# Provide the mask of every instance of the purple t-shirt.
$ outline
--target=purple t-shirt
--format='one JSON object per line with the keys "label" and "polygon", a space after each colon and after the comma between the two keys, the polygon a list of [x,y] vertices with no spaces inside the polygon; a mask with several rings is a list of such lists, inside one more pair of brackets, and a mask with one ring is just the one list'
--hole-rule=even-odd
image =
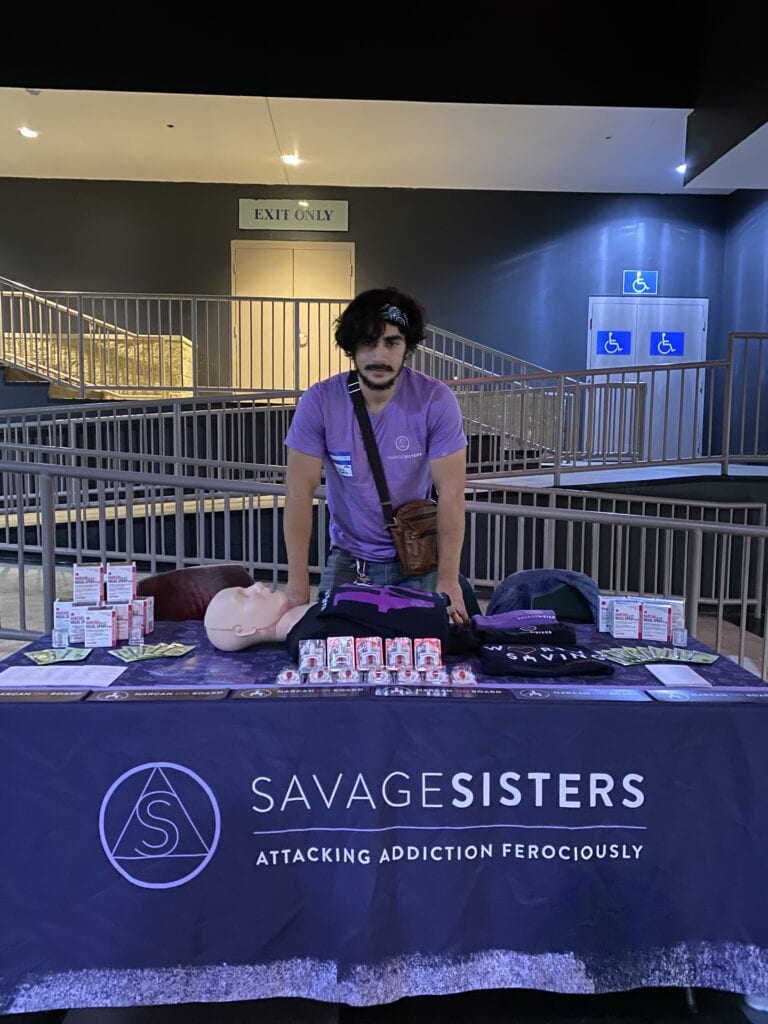
{"label": "purple t-shirt", "polygon": [[[312,385],[301,398],[286,438],[287,446],[302,453],[323,459],[329,513],[331,543],[361,558],[379,562],[395,556],[389,533],[385,528],[381,506],[359,426],[347,388],[347,372]],[[399,378],[395,394],[379,414],[368,411],[394,509],[408,501],[428,497],[432,486],[430,462],[466,447],[461,412],[453,392],[443,383],[405,366]]]}

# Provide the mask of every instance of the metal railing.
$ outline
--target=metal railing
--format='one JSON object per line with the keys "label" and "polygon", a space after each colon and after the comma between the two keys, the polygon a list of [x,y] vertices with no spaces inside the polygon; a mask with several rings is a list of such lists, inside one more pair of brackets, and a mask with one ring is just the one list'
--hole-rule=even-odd
{"label": "metal railing", "polygon": [[768,451],[768,333],[751,333],[731,332],[728,337],[727,361],[728,373],[724,391],[724,404],[722,430],[722,472],[727,475],[730,464],[764,462]]}
{"label": "metal railing", "polygon": [[184,332],[183,305],[159,296],[105,296],[51,292],[45,294],[0,277],[0,362],[60,386],[65,392],[80,396],[151,392],[169,394],[191,394],[196,387],[193,342]]}
{"label": "metal railing", "polygon": [[[42,445],[63,450],[92,449],[154,457],[164,462],[165,469],[172,469],[174,460],[211,460],[227,464],[227,472],[246,478],[253,463],[264,463],[283,468],[287,457],[284,441],[299,393],[266,391],[227,399],[190,399],[154,402],[115,402],[10,410],[0,420],[0,443],[14,445]],[[494,470],[513,473],[536,457],[540,449],[534,444],[523,451],[506,443],[508,435],[474,419],[476,411],[470,408],[464,415],[464,425],[470,439],[467,460],[469,473],[478,474]]]}
{"label": "metal railing", "polygon": [[[447,382],[457,396],[469,441],[467,467],[470,477],[552,476],[555,486],[577,471],[683,465],[716,467],[724,476],[735,463],[768,463],[767,425],[759,383],[747,390],[739,412],[734,401],[722,402],[735,378],[734,362],[744,363],[745,353],[758,363],[768,339],[766,335],[732,343],[734,359],[673,366],[636,368],[631,371],[583,373],[579,379],[573,371],[453,380]],[[0,422],[0,442],[103,449],[174,459],[211,459],[233,463],[285,464],[284,438],[300,392],[267,390],[240,395],[167,401],[103,403],[9,411]],[[689,389],[696,397],[686,414],[681,398]]]}
{"label": "metal railing", "polygon": [[[473,481],[466,492],[469,500],[484,500],[503,505],[529,508],[532,515],[549,508],[571,512],[634,516],[657,521],[657,537],[613,530],[612,520],[575,519],[545,526],[539,543],[526,548],[525,534],[516,539],[522,544],[516,555],[517,568],[536,568],[540,565],[561,565],[584,573],[599,581],[606,592],[621,594],[681,594],[686,574],[685,558],[669,535],[661,542],[667,522],[710,523],[767,529],[768,510],[763,502],[719,502],[550,488],[521,487],[494,481]],[[742,540],[736,535],[709,533],[702,537],[699,606],[718,615],[738,613],[744,605],[750,618],[762,619],[768,551],[763,540],[757,540],[746,578],[741,576]]]}
{"label": "metal railing", "polygon": [[[0,362],[52,382],[80,397],[177,397],[270,390],[302,391],[318,380],[349,368],[349,360],[334,342],[334,324],[349,300],[266,297],[111,294],[40,291],[0,277]],[[414,357],[413,366],[440,379],[522,373],[545,369],[428,324],[425,340]]]}
{"label": "metal railing", "polygon": [[255,464],[270,464],[282,473],[286,461],[284,441],[296,403],[296,393],[264,392],[227,401],[195,399],[153,402],[114,402],[39,408],[7,412],[0,420],[0,445],[15,448],[43,448],[50,459],[59,459],[62,465],[69,464],[69,452],[93,451],[127,459],[115,464],[130,469],[132,460],[139,460],[151,471],[172,471],[191,459],[200,467],[209,460],[216,464],[215,475],[224,478],[250,478]]}
{"label": "metal railing", "polygon": [[[287,571],[281,519],[285,488],[269,479],[273,466],[253,467],[253,479],[234,479],[233,468],[186,462],[171,473],[151,458],[80,450],[62,454],[41,448],[12,450],[9,445],[0,460],[0,556],[18,572],[19,608],[15,623],[5,614],[0,636],[20,639],[50,628],[51,603],[56,593],[56,567],[79,561],[135,559],[142,571],[238,560],[255,575],[279,582]],[[721,651],[727,638],[737,660],[768,679],[768,652],[764,633],[766,528],[749,518],[755,513],[745,507],[743,523],[716,517],[663,517],[556,505],[558,501],[528,503],[500,500],[496,494],[470,493],[462,570],[480,591],[488,592],[517,569],[552,566],[589,572],[604,593],[632,593],[685,598],[689,630],[696,636],[700,625],[708,627],[708,642]],[[310,568],[316,575],[324,564],[327,540],[325,501],[322,488],[317,496]],[[34,565],[44,581],[34,608],[29,601],[27,579]],[[749,643],[759,651],[748,655]]]}
{"label": "metal railing", "polygon": [[[565,474],[576,470],[719,462],[724,476],[735,462],[768,462],[768,414],[763,407],[768,389],[768,334],[730,334],[726,359],[682,364],[552,372],[430,325],[423,345],[413,354],[414,367],[448,382],[459,398],[470,442],[469,465],[471,473],[508,475],[518,473],[553,474],[556,485]],[[288,405],[312,382],[348,368],[349,362],[333,341],[333,325],[347,300],[41,292],[0,277],[0,362],[54,381],[64,393],[81,397],[251,399],[256,403],[268,391]]]}
{"label": "metal railing", "polygon": [[579,371],[573,370],[491,378],[448,381],[464,412],[468,433],[473,427],[485,436],[484,446],[490,454],[479,474],[511,476],[509,466],[518,474],[552,475],[556,486],[569,472],[634,467],[717,464],[723,476],[733,464],[768,464],[768,413],[764,407],[768,388],[762,381],[768,370],[768,334],[729,336],[727,359],[692,363],[640,366],[624,370]]}

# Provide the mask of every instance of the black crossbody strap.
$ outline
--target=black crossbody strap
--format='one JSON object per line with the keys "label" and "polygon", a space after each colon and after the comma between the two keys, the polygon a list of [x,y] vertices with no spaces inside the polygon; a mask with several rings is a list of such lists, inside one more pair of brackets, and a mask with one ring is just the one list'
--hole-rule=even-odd
{"label": "black crossbody strap", "polygon": [[376,442],[356,372],[351,370],[347,379],[347,387],[357,418],[376,486],[384,517],[385,526],[388,528],[396,524],[393,509]]}

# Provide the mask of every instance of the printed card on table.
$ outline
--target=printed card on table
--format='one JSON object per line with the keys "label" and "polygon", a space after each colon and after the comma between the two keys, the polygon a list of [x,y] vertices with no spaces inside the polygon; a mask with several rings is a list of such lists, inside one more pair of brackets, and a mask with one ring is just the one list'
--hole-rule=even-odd
{"label": "printed card on table", "polygon": [[50,664],[27,666],[11,666],[0,672],[0,688],[13,687],[29,688],[40,687],[50,687],[59,688],[72,686],[77,688],[108,687],[126,670],[124,666],[98,665],[71,665]]}
{"label": "printed card on table", "polygon": [[513,691],[515,699],[523,701],[606,702],[644,702],[649,700],[648,695],[642,690],[629,687],[609,687],[587,686],[580,687],[570,686],[547,685],[546,688],[540,687],[520,688]]}
{"label": "printed card on table", "polygon": [[768,686],[763,689],[740,689],[736,687],[720,688],[685,688],[677,689],[672,687],[663,689],[650,688],[646,691],[654,700],[665,703],[746,703],[761,704],[768,707]]}

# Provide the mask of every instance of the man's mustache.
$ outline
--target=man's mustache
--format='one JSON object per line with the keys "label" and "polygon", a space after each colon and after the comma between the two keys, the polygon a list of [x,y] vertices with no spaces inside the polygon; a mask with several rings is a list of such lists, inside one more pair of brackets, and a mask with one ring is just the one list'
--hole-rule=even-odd
{"label": "man's mustache", "polygon": [[377,370],[388,371],[392,371],[392,366],[385,364],[369,364],[367,368],[368,371]]}

